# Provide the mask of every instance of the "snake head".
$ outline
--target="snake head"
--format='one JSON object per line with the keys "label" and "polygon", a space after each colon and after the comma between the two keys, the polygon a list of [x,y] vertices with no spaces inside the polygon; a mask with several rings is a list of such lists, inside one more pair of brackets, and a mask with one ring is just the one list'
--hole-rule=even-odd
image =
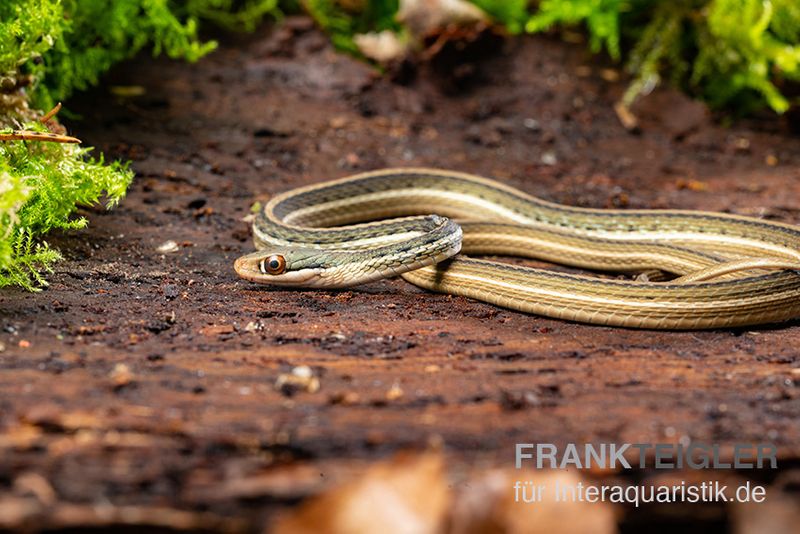
{"label": "snake head", "polygon": [[282,250],[266,250],[257,251],[238,258],[234,263],[234,267],[238,275],[243,278],[254,282],[275,285],[299,287],[307,287],[317,285],[313,282],[318,279],[326,266],[316,259],[320,255],[318,251],[314,251],[302,249]]}
{"label": "snake head", "polygon": [[462,232],[460,226],[448,219],[434,215],[425,218],[431,229],[395,242],[391,240],[384,245],[350,249],[338,248],[308,248],[290,245],[270,245],[258,251],[243,256],[237,259],[234,266],[238,276],[253,282],[279,286],[318,288],[344,288],[400,275],[406,272],[437,263],[458,253],[461,246]]}

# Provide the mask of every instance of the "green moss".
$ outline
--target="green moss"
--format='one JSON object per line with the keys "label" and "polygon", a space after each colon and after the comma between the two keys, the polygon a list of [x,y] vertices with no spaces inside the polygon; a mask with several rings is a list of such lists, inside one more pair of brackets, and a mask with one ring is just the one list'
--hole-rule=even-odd
{"label": "green moss", "polygon": [[590,36],[590,43],[592,51],[599,52],[603,46],[613,58],[618,59],[621,55],[619,20],[619,15],[624,4],[622,0],[542,0],[539,4],[539,10],[527,21],[525,28],[527,32],[534,33],[548,30],[556,25],[571,25],[583,23],[587,26]]}
{"label": "green moss", "polygon": [[528,19],[528,6],[529,2],[526,0],[471,0],[471,2],[479,7],[489,15],[494,21],[505,26],[508,31],[515,34],[522,31]]}
{"label": "green moss", "polygon": [[[195,61],[215,48],[215,42],[202,42],[198,37],[198,21],[205,18],[235,29],[252,29],[265,14],[279,15],[276,0],[187,0],[182,2],[166,0],[6,0],[0,3],[0,133],[7,133],[13,129],[45,129],[35,120],[55,102],[68,98],[72,93],[97,83],[101,75],[113,65],[145,49],[174,58]],[[71,229],[85,226],[86,219],[72,217],[77,206],[97,203],[103,197],[110,208],[123,196],[133,176],[126,166],[88,157],[89,149],[46,142],[0,141],[0,286],[17,285],[31,290],[45,283],[42,275],[60,256],[42,238],[51,229]]]}
{"label": "green moss", "polygon": [[542,0],[537,11],[528,22],[526,29],[532,32],[545,30],[555,25],[584,24],[589,32],[592,50],[597,51],[604,47],[614,59],[622,59],[627,48],[627,68],[635,77],[623,100],[629,104],[644,91],[648,90],[665,75],[686,90],[705,99],[713,106],[745,111],[765,104],[780,114],[788,109],[790,102],[779,86],[782,80],[800,80],[800,4],[795,0],[605,0]]}
{"label": "green moss", "polygon": [[800,4],[795,0],[773,0],[766,2],[759,0],[715,0],[710,3],[705,23],[698,28],[699,52],[694,60],[690,81],[691,87],[714,105],[720,106],[735,103],[751,107],[758,105],[755,99],[764,101],[777,112],[785,112],[790,105],[789,99],[783,95],[776,83],[783,78],[796,81],[800,80]]}
{"label": "green moss", "polygon": [[[253,31],[265,16],[280,17],[281,13],[278,0],[186,0],[184,10],[187,13],[202,20],[207,20],[232,31]],[[280,3],[291,9],[294,3],[285,1]]]}
{"label": "green moss", "polygon": [[[107,206],[111,207],[122,197],[133,175],[125,166],[118,163],[107,165],[101,159],[95,160],[87,156],[89,149],[63,144],[12,141],[0,143],[0,178],[3,189],[0,199],[0,263],[0,286],[17,285],[30,289],[45,283],[39,272],[61,256],[39,238],[51,229],[72,229],[84,227],[87,221],[81,217],[71,217],[77,206],[96,203],[101,197],[105,197]],[[38,126],[30,123],[26,128],[33,129]]]}

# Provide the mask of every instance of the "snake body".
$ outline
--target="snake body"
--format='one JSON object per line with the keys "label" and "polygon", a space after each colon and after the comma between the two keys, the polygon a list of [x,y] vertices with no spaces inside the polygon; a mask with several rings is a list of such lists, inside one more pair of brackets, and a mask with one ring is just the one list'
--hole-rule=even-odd
{"label": "snake body", "polygon": [[[373,171],[289,191],[272,198],[257,215],[253,227],[256,252],[237,259],[235,269],[242,278],[262,283],[297,287],[340,288],[398,275],[412,283],[430,290],[465,296],[520,311],[593,324],[662,329],[692,329],[731,327],[784,321],[800,315],[800,228],[787,224],[721,213],[674,210],[613,210],[576,208],[548,202],[487,178],[456,172],[424,168],[401,168]],[[523,256],[586,269],[621,272],[664,271],[680,277],[667,282],[606,278],[519,266],[456,255],[460,251],[466,254]]]}

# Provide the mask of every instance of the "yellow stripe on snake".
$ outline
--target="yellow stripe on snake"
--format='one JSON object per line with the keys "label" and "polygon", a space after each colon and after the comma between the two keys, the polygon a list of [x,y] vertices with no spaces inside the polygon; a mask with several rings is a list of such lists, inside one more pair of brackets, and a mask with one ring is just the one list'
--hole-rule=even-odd
{"label": "yellow stripe on snake", "polygon": [[[800,227],[742,216],[710,212],[669,210],[608,210],[571,207],[548,202],[481,176],[426,168],[400,168],[368,172],[289,191],[270,199],[252,225],[257,251],[236,260],[235,269],[245,279],[270,285],[315,288],[343,288],[398,275],[425,289],[469,297],[514,310],[585,323],[659,329],[698,329],[731,327],[784,321],[800,315]],[[641,279],[611,279],[469,258],[464,254],[521,256],[584,269],[631,273],[656,270],[679,276],[671,281],[657,282]]]}

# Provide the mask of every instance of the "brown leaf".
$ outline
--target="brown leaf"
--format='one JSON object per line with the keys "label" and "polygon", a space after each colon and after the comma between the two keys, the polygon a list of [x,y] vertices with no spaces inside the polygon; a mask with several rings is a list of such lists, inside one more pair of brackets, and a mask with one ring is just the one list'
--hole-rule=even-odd
{"label": "brown leaf", "polygon": [[419,534],[433,534],[443,532],[450,496],[443,469],[442,456],[436,453],[408,454],[399,455],[390,460],[373,465],[358,479],[314,498],[278,520],[269,531],[278,534],[328,533],[333,534],[368,534],[379,532],[386,534],[412,533]]}

